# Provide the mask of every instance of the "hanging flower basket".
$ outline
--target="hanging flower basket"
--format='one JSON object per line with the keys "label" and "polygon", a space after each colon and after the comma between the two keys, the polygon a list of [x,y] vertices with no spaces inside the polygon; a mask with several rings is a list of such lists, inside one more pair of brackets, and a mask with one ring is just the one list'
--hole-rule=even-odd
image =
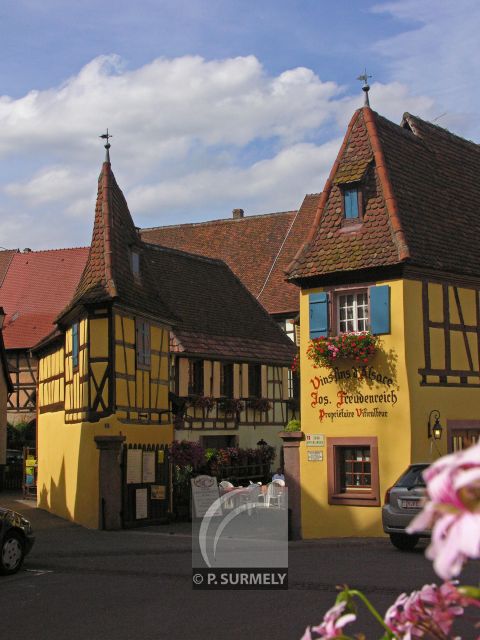
{"label": "hanging flower basket", "polygon": [[349,333],[338,336],[317,338],[310,341],[307,351],[307,357],[311,360],[318,366],[331,367],[337,364],[340,359],[350,359],[360,364],[364,364],[368,363],[369,359],[374,356],[379,347],[379,338],[373,335],[369,332],[362,332],[358,333]]}
{"label": "hanging flower basket", "polygon": [[262,412],[267,412],[271,409],[271,405],[270,401],[266,398],[253,398],[248,401],[248,406],[255,411]]}
{"label": "hanging flower basket", "polygon": [[189,401],[189,405],[192,407],[205,409],[207,413],[212,410],[215,404],[215,400],[211,397],[200,395],[196,395],[194,396],[190,396]]}
{"label": "hanging flower basket", "polygon": [[219,399],[218,404],[219,408],[226,413],[237,414],[244,410],[244,403],[239,399],[229,398]]}

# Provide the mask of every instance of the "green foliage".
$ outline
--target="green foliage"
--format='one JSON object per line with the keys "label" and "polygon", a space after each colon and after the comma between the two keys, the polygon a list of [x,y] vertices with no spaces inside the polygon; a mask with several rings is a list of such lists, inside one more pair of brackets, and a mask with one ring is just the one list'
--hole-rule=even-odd
{"label": "green foliage", "polygon": [[36,434],[35,421],[25,422],[14,425],[8,424],[7,427],[7,448],[20,450],[28,446],[33,447],[35,446]]}
{"label": "green foliage", "polygon": [[301,431],[301,425],[300,421],[296,419],[291,419],[288,423],[285,428],[285,431],[290,432],[296,432]]}

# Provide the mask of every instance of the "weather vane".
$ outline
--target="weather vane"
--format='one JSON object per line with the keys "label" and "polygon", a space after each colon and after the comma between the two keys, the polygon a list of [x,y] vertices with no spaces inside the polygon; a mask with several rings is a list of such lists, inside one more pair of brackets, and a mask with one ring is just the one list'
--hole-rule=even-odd
{"label": "weather vane", "polygon": [[367,75],[367,72],[365,68],[363,75],[358,76],[357,80],[362,81],[364,84],[362,88],[362,89],[365,93],[365,103],[364,101],[365,106],[370,106],[368,93],[370,89],[370,85],[368,83],[368,79],[372,77],[371,75]]}
{"label": "weather vane", "polygon": [[107,127],[106,133],[99,136],[102,139],[106,140],[106,144],[104,146],[106,150],[106,153],[105,162],[110,162],[109,150],[111,146],[109,142],[109,139],[114,136],[113,135],[109,133],[108,129]]}

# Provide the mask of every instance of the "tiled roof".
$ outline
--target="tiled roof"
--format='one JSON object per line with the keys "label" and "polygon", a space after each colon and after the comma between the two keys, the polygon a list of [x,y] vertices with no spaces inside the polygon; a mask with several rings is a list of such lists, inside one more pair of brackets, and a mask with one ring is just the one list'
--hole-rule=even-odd
{"label": "tiled roof", "polygon": [[318,204],[319,194],[307,195],[299,211],[293,211],[211,221],[203,223],[175,225],[141,230],[142,239],[147,242],[223,260],[227,264],[254,296],[257,297],[270,314],[298,313],[299,305],[298,288],[285,281],[284,271],[302,244],[312,224]]}
{"label": "tiled roof", "polygon": [[0,306],[4,306],[6,317],[3,333],[6,349],[30,348],[55,328],[52,323],[59,312],[70,300],[83,270],[88,253],[88,248],[73,248],[67,249],[36,251],[25,253],[14,252],[5,278],[0,288]]}
{"label": "tiled roof", "polygon": [[[59,316],[61,318],[78,304],[112,301],[117,299],[134,310],[140,310],[166,320],[172,320],[172,314],[159,297],[150,272],[146,265],[143,244],[135,227],[123,194],[117,184],[109,162],[104,162],[99,178],[93,233],[87,262],[72,300]],[[140,277],[135,279],[131,264],[131,249],[140,255]]]}
{"label": "tiled roof", "polygon": [[10,264],[14,254],[18,252],[17,250],[0,250],[0,287],[1,287],[8,270]]}
{"label": "tiled roof", "polygon": [[[292,280],[336,272],[386,266],[404,262],[421,267],[461,274],[480,276],[480,249],[476,239],[480,232],[478,205],[480,198],[480,147],[420,118],[406,114],[401,125],[396,125],[365,107],[354,114],[324,190],[316,218],[304,245],[289,267],[289,276]],[[362,177],[364,200],[364,218],[360,224],[349,225],[343,220],[341,183],[356,181]]]}
{"label": "tiled roof", "polygon": [[187,353],[222,358],[237,358],[289,365],[295,353],[295,346],[259,303],[252,296],[224,262],[154,245],[145,245],[145,254],[158,288],[158,294],[177,318],[173,330],[179,350]]}

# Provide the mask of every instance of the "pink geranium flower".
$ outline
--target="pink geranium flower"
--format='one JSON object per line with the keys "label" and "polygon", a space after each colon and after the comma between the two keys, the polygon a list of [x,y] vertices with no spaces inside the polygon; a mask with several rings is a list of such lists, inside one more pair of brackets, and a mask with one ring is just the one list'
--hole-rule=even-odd
{"label": "pink geranium flower", "polygon": [[385,616],[385,622],[395,635],[404,640],[412,640],[416,638],[436,638],[443,640],[448,640],[450,631],[454,622],[455,618],[462,615],[465,607],[475,602],[461,594],[453,583],[447,582],[439,587],[435,584],[424,585],[420,591],[415,591],[408,595],[404,593],[399,596],[396,601],[388,610]]}
{"label": "pink geranium flower", "polygon": [[436,573],[444,579],[448,579],[459,574],[467,558],[480,558],[480,442],[468,449],[443,457],[430,466],[424,473],[427,486],[427,502],[422,511],[412,522],[406,531],[411,534],[432,527],[432,539],[425,555],[432,560]]}
{"label": "pink geranium flower", "polygon": [[326,640],[338,638],[343,636],[343,627],[357,619],[354,613],[345,613],[347,602],[340,602],[327,611],[321,624],[317,626],[307,628],[301,640]]}

